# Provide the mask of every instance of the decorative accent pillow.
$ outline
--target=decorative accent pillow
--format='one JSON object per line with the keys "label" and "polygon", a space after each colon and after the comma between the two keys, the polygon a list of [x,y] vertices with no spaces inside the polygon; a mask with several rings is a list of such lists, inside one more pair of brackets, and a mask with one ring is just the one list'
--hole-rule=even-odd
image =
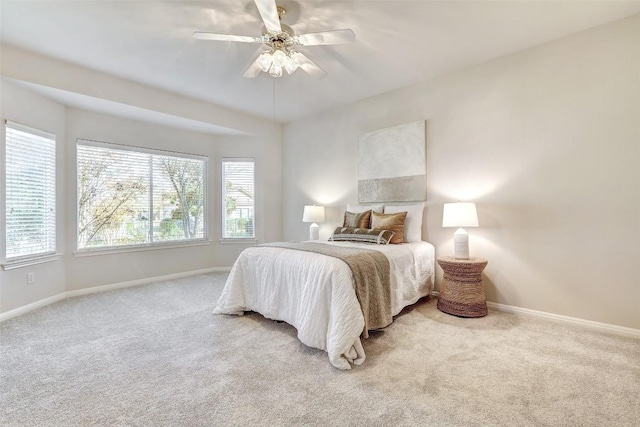
{"label": "decorative accent pillow", "polygon": [[407,213],[406,211],[392,214],[381,214],[376,212],[372,212],[371,221],[371,228],[378,230],[390,230],[394,232],[394,234],[391,239],[390,243],[394,244],[403,243],[404,241],[404,235],[405,221]]}
{"label": "decorative accent pillow", "polygon": [[357,213],[347,211],[345,212],[343,226],[346,227],[357,228],[361,228],[370,229],[370,219],[372,211],[368,209],[368,211]]}
{"label": "decorative accent pillow", "polygon": [[347,211],[352,212],[358,213],[363,212],[369,210],[371,210],[375,212],[383,213],[384,211],[384,205],[382,204],[357,205],[347,204]]}
{"label": "decorative accent pillow", "polygon": [[376,230],[364,228],[337,227],[329,239],[329,241],[350,241],[368,243],[382,244],[384,245],[389,244],[395,232],[388,230]]}
{"label": "decorative accent pillow", "polygon": [[406,242],[422,241],[422,226],[425,203],[421,202],[422,203],[417,203],[402,205],[386,205],[384,209],[384,214],[407,211],[407,216],[405,221],[404,240]]}

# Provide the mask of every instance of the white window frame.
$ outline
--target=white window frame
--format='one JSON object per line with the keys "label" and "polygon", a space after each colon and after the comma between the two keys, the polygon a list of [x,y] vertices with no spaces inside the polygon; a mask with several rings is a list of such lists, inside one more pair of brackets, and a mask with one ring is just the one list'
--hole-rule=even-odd
{"label": "white window frame", "polygon": [[[3,166],[1,175],[3,194],[2,230],[4,238],[2,244],[3,249],[2,253],[3,261],[2,266],[4,270],[8,270],[42,263],[57,260],[60,255],[56,253],[57,249],[57,146],[56,135],[11,121],[5,120],[4,136],[5,144],[2,160]],[[48,176],[42,177],[47,180],[45,185],[48,196],[50,214],[45,214],[48,225],[42,237],[48,242],[47,250],[22,255],[8,256],[8,218],[6,213],[7,205],[7,166],[8,159],[7,152],[9,143],[7,135],[9,129],[26,133],[49,140],[47,143],[52,143],[46,149],[52,151],[52,156],[47,160],[53,160],[49,166]]]}
{"label": "white window frame", "polygon": [[[203,161],[203,194],[204,198],[203,207],[203,238],[181,239],[153,242],[152,221],[150,221],[150,242],[136,244],[79,248],[79,230],[80,220],[77,196],[75,208],[76,212],[76,251],[73,255],[78,257],[87,256],[160,249],[186,247],[210,244],[208,221],[208,206],[209,202],[208,183],[208,176],[209,158],[205,156],[175,151],[155,149],[129,145],[82,139],[78,138],[76,142],[76,192],[78,188],[78,164],[79,160],[78,151],[78,146],[82,145],[124,151],[162,156],[171,156],[179,158],[192,159]],[[149,212],[153,212],[153,193],[150,193]]]}
{"label": "white window frame", "polygon": [[[249,157],[223,157],[221,160],[221,217],[221,242],[256,242],[256,205],[255,201],[256,197],[255,172],[255,158]],[[253,188],[254,192],[253,197],[253,228],[252,226],[253,236],[239,237],[236,236],[230,237],[225,236],[226,230],[226,188],[225,163],[230,163],[232,162],[249,162],[253,163]]]}

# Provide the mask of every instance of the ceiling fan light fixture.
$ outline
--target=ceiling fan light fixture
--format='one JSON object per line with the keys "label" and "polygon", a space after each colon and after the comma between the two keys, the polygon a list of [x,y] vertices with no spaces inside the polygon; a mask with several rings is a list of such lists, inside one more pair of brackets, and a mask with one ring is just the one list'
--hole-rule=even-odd
{"label": "ceiling fan light fixture", "polygon": [[282,66],[278,65],[274,62],[269,70],[269,73],[272,77],[277,78],[282,77]]}
{"label": "ceiling fan light fixture", "polygon": [[272,60],[274,65],[276,65],[281,68],[284,66],[287,59],[287,56],[282,50],[278,49],[272,54]]}
{"label": "ceiling fan light fixture", "polygon": [[265,51],[258,57],[257,64],[260,69],[264,72],[268,72],[272,65],[273,60],[272,57],[271,52]]}
{"label": "ceiling fan light fixture", "polygon": [[256,64],[260,70],[274,77],[281,77],[283,74],[283,68],[290,75],[296,71],[299,67],[299,65],[292,56],[296,52],[293,52],[283,48],[276,48],[270,51],[265,51],[260,54],[256,60]]}

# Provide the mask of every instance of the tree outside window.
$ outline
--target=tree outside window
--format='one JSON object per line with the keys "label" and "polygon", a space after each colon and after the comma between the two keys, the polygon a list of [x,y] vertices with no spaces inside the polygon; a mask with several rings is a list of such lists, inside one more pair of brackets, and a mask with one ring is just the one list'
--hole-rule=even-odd
{"label": "tree outside window", "polygon": [[78,143],[78,249],[87,249],[150,244],[173,241],[204,239],[205,209],[206,159],[134,151],[129,147],[125,149],[115,148],[110,144],[86,142]]}

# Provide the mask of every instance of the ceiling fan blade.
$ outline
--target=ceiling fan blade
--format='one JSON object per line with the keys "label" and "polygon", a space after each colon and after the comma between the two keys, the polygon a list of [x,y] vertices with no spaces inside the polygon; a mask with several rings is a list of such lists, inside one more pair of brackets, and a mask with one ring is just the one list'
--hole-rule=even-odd
{"label": "ceiling fan blade", "polygon": [[345,44],[354,42],[356,37],[354,32],[350,29],[341,29],[335,30],[303,34],[302,34],[295,37],[296,43],[304,46],[317,45]]}
{"label": "ceiling fan blade", "polygon": [[258,65],[257,60],[258,62],[257,58],[247,69],[243,75],[243,77],[248,78],[254,78],[258,76],[262,71]]}
{"label": "ceiling fan blade", "polygon": [[275,0],[254,0],[265,26],[270,33],[279,33],[282,31],[279,17]]}
{"label": "ceiling fan blade", "polygon": [[294,52],[291,57],[298,64],[301,69],[311,76],[319,79],[324,78],[327,74],[324,70],[304,55],[298,52]]}
{"label": "ceiling fan blade", "polygon": [[222,34],[206,32],[194,32],[192,36],[196,39],[203,40],[226,41],[242,42],[251,43],[262,43],[261,38],[257,37],[246,36],[236,35]]}

